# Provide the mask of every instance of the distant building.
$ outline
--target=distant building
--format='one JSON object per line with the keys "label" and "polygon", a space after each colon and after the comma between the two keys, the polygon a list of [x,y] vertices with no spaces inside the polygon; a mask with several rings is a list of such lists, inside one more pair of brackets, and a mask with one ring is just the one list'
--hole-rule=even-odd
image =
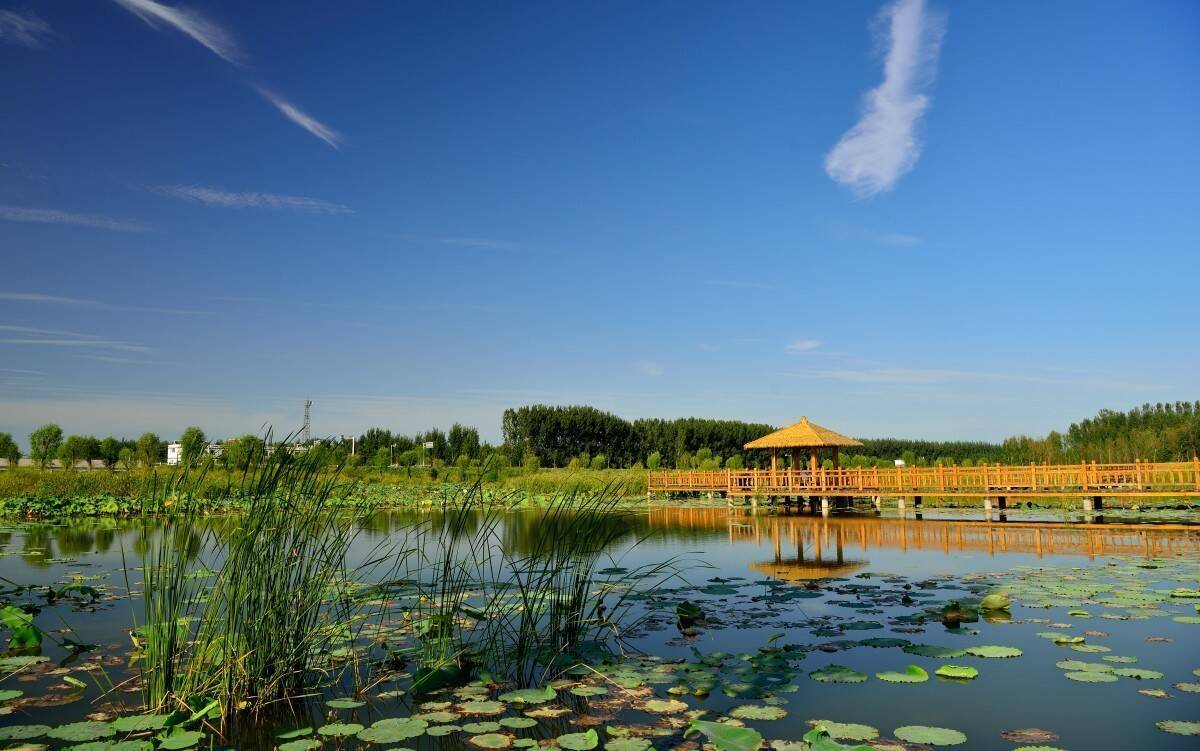
{"label": "distant building", "polygon": [[173,442],[168,444],[167,449],[167,465],[172,466],[179,465],[182,461],[183,455],[182,444],[178,442]]}

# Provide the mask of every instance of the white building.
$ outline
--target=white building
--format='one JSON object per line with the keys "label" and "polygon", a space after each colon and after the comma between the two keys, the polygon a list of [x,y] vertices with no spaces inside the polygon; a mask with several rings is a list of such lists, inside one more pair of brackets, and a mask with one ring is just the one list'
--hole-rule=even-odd
{"label": "white building", "polygon": [[174,466],[180,464],[182,460],[182,444],[178,442],[173,442],[168,444],[167,449],[167,465]]}

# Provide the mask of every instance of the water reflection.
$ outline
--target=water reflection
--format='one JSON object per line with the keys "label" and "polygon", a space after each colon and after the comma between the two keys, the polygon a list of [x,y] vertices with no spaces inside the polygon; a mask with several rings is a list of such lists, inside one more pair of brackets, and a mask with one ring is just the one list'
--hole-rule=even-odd
{"label": "water reflection", "polygon": [[1146,558],[1200,552],[1200,528],[1191,525],[1077,524],[1008,521],[1000,523],[985,521],[893,518],[871,516],[841,517],[772,516],[732,514],[723,508],[651,508],[646,518],[654,536],[691,538],[697,540],[725,537],[729,543],[748,542],[758,545],[769,539],[780,562],[783,550],[795,550],[797,563],[804,563],[804,550],[811,551],[807,564],[828,561],[831,550],[835,564],[844,564],[845,549],[851,547],[865,554],[874,548],[904,551],[940,551],[947,555],[966,552],[983,552],[993,556],[1008,553],[1032,554],[1036,556],[1084,555],[1090,558],[1109,555],[1136,555]]}

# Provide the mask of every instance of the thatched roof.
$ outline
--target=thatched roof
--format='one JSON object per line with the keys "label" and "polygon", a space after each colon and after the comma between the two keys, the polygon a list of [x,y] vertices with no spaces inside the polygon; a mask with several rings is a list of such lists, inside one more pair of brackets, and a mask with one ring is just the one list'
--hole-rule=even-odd
{"label": "thatched roof", "polygon": [[802,417],[799,422],[745,444],[744,449],[765,449],[831,447],[856,447],[864,445],[859,441],[810,422],[807,417]]}

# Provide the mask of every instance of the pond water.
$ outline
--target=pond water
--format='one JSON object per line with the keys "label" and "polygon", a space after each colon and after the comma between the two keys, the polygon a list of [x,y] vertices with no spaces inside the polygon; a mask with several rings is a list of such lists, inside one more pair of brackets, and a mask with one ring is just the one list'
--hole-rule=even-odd
{"label": "pond water", "polygon": [[[1157,722],[1180,722],[1169,729],[1199,731],[1200,697],[1200,528],[1174,519],[1067,524],[1019,516],[987,519],[980,513],[926,512],[922,518],[868,514],[837,516],[751,514],[719,508],[650,508],[633,513],[608,553],[605,571],[614,576],[671,558],[681,572],[636,606],[647,618],[625,639],[626,654],[596,668],[608,677],[584,670],[559,684],[556,699],[534,705],[507,700],[474,715],[461,702],[494,699],[501,691],[415,698],[404,692],[404,671],[352,698],[363,706],[330,707],[324,699],[347,696],[344,684],[286,717],[245,729],[221,741],[203,737],[200,748],[464,748],[538,744],[590,748],[590,738],[569,736],[597,728],[600,748],[686,748],[703,737],[682,738],[689,711],[708,710],[707,720],[734,716],[783,750],[811,729],[810,719],[861,724],[878,730],[877,747],[918,748],[889,738],[923,739],[897,728],[921,726],[957,730],[967,738],[955,748],[1007,750],[1033,746],[1073,750],[1119,748],[1196,749],[1198,738],[1158,728]],[[58,523],[9,523],[0,532],[0,583],[4,603],[39,605],[34,622],[47,635],[39,648],[10,651],[0,663],[0,739],[58,748],[100,738],[83,749],[115,748],[111,731],[25,735],[11,728],[105,721],[139,707],[129,628],[139,618],[141,521],[89,520]],[[364,521],[350,556],[352,565],[423,517],[414,513],[379,513]],[[519,551],[545,530],[540,510],[520,510],[502,515],[494,543]],[[354,724],[421,716],[425,728],[394,742],[370,744],[353,737]],[[974,601],[996,591],[1011,597],[1012,604],[950,628],[939,612],[950,601]],[[24,584],[61,588],[71,583],[94,587],[100,596],[48,601],[40,590],[19,590]],[[291,739],[271,739],[277,729],[321,725],[349,730],[346,736],[314,733]],[[979,671],[971,680],[940,678],[934,671],[949,664]],[[696,621],[679,624],[677,604],[696,605]],[[79,653],[58,643],[66,639],[96,647]],[[1006,737],[1007,730],[1047,731]]]}

